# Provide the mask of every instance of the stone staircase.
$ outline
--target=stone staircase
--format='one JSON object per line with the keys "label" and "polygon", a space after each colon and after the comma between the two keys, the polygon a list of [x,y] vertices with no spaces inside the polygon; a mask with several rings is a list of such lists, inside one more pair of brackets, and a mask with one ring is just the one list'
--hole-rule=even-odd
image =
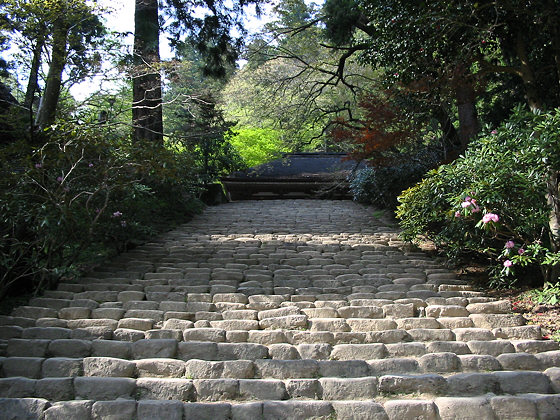
{"label": "stone staircase", "polygon": [[558,343],[542,339],[541,330],[512,312],[508,301],[487,298],[421,252],[405,252],[394,225],[370,209],[348,201],[291,200],[231,203],[209,209],[186,225],[120,257],[86,277],[63,283],[0,319],[0,419],[151,419],[397,419],[560,419],[560,352]]}

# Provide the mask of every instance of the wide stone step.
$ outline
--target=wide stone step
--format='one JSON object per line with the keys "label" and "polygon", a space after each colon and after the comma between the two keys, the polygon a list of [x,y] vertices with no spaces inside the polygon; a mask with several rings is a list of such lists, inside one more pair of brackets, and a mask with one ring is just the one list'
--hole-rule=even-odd
{"label": "wide stone step", "polygon": [[[0,398],[44,398],[52,402],[72,400],[103,400],[132,399],[198,401],[233,401],[307,399],[326,400],[367,400],[419,394],[435,397],[475,397],[490,393],[494,395],[555,394],[560,388],[560,368],[552,368],[543,373],[536,371],[507,371],[488,373],[464,373],[447,376],[432,374],[420,374],[369,376],[350,378],[333,377],[309,378],[248,378],[244,379],[234,375],[217,378],[186,378],[182,373],[172,377],[142,376],[137,378],[96,376],[60,377],[33,379],[18,377],[0,379]],[[169,373],[174,370],[168,366]]]}
{"label": "wide stone step", "polygon": [[338,401],[278,400],[243,402],[186,402],[175,400],[152,400],[72,401],[55,402],[51,404],[48,400],[40,398],[8,398],[0,399],[0,412],[9,413],[15,418],[39,419],[78,418],[86,420],[117,418],[124,420],[181,420],[264,419],[291,419],[302,420],[311,418],[322,419],[411,420],[420,418],[428,420],[445,420],[457,418],[456,414],[461,412],[461,418],[466,420],[489,419],[509,419],[514,418],[552,420],[557,419],[560,398],[556,395],[538,394],[527,394],[516,396],[496,396],[490,394],[478,397],[443,397],[432,399],[397,399],[384,402],[375,400],[353,401]]}
{"label": "wide stone step", "polygon": [[[523,353],[512,353],[497,355],[457,354],[451,352],[427,353],[417,357],[405,357],[401,355],[380,359],[377,349],[350,349],[343,347],[338,350],[342,353],[368,351],[365,358],[349,357],[326,357],[320,354],[322,347],[300,348],[300,352],[317,358],[301,358],[297,352],[290,353],[290,349],[272,348],[273,356],[284,356],[267,359],[266,348],[256,347],[262,358],[247,358],[250,349],[230,346],[219,348],[212,346],[200,346],[188,353],[173,354],[168,348],[159,346],[154,352],[154,344],[150,343],[149,349],[111,348],[103,355],[78,357],[60,356],[51,357],[17,356],[0,358],[0,377],[23,377],[35,379],[72,376],[147,377],[182,377],[212,379],[221,376],[235,378],[309,378],[329,376],[350,377],[378,376],[385,374],[434,373],[448,375],[460,372],[527,371],[538,371],[560,368],[560,350],[535,354]],[[209,358],[205,352],[214,349],[214,356]]]}

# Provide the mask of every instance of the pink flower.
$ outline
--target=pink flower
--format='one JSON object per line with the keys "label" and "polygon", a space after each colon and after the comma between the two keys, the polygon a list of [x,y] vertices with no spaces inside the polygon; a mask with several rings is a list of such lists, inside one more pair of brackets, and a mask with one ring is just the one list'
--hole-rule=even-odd
{"label": "pink flower", "polygon": [[456,211],[455,213],[455,217],[458,218],[462,217],[461,216],[461,212],[460,211]]}
{"label": "pink flower", "polygon": [[93,163],[89,163],[88,167],[90,167],[90,168],[94,166],[94,164]]}
{"label": "pink flower", "polygon": [[499,220],[499,216],[496,214],[492,213],[488,213],[484,215],[482,219],[483,223],[489,223],[490,221],[494,222],[498,222]]}
{"label": "pink flower", "polygon": [[505,243],[505,247],[508,249],[510,249],[514,248],[515,244],[513,241],[510,240]]}
{"label": "pink flower", "polygon": [[62,182],[63,181],[63,177],[62,176],[59,176],[55,179],[59,182]]}
{"label": "pink flower", "polygon": [[35,166],[35,168],[39,169],[42,168],[42,164],[40,163],[36,163]]}
{"label": "pink flower", "polygon": [[469,196],[466,196],[464,200],[466,201],[470,201],[473,199]]}
{"label": "pink flower", "polygon": [[498,133],[498,131],[496,130],[492,130],[491,133],[492,134],[494,135]]}
{"label": "pink flower", "polygon": [[112,217],[116,218],[122,216],[122,213],[119,211],[117,211],[113,213],[112,216]]}
{"label": "pink flower", "polygon": [[471,209],[472,214],[473,213],[481,212],[480,211],[480,207],[476,205]]}
{"label": "pink flower", "polygon": [[472,205],[472,203],[468,201],[465,201],[461,203],[461,207],[464,208],[466,208]]}
{"label": "pink flower", "polygon": [[523,255],[525,251],[523,248],[521,248],[518,250],[518,254],[520,255]]}
{"label": "pink flower", "polygon": [[507,261],[504,261],[503,266],[504,264],[504,267],[508,268],[512,266],[513,264],[513,262],[509,260],[505,260]]}

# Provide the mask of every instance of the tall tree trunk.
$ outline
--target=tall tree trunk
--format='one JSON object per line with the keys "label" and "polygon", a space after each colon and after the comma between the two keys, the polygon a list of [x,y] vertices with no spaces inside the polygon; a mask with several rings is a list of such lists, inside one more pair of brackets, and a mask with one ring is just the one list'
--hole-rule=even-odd
{"label": "tall tree trunk", "polygon": [[45,40],[44,34],[41,32],[37,38],[34,47],[33,51],[33,55],[29,77],[28,83],[25,95],[24,104],[25,108],[31,109],[32,107],[35,95],[39,90],[38,83],[38,79],[39,71],[41,64],[41,56],[42,50],[44,46]]}
{"label": "tall tree trunk", "polygon": [[47,78],[46,84],[37,115],[36,124],[40,130],[54,123],[62,84],[62,74],[66,64],[67,54],[67,41],[69,28],[65,16],[57,19],[54,23],[52,37],[52,55]]}
{"label": "tall tree trunk", "polygon": [[455,154],[454,151],[461,149],[461,143],[459,139],[459,135],[452,122],[448,114],[445,110],[443,106],[440,106],[435,109],[433,114],[439,123],[443,134],[443,162],[449,162]]}
{"label": "tall tree trunk", "polygon": [[528,57],[525,39],[523,34],[520,32],[517,34],[515,46],[516,53],[520,61],[520,73],[524,84],[526,95],[526,99],[529,106],[532,111],[541,110],[543,106],[536,83],[536,79]]}
{"label": "tall tree trunk", "polygon": [[459,65],[456,70],[455,85],[455,95],[458,109],[459,129],[459,138],[460,146],[459,153],[465,150],[469,143],[478,133],[480,129],[476,107],[476,93],[473,82],[472,77],[468,72],[463,65]]}
{"label": "tall tree trunk", "polygon": [[161,143],[163,139],[162,99],[161,78],[159,71],[159,33],[158,0],[136,0],[135,5],[134,63],[135,67],[133,75],[133,116],[134,140],[148,140]]}

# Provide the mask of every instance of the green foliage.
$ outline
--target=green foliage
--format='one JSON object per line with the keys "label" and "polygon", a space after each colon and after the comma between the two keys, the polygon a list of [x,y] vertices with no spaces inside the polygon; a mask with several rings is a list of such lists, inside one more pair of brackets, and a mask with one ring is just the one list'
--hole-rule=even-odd
{"label": "green foliage", "polygon": [[390,166],[379,166],[369,167],[358,170],[350,180],[350,189],[355,200],[360,202],[373,204],[382,208],[395,209],[398,203],[397,198],[403,191],[419,181],[425,173],[437,163],[438,159],[437,153],[426,150],[420,154],[412,156],[406,156],[402,157],[402,163],[395,164]]}
{"label": "green foliage", "polygon": [[281,152],[287,151],[284,146],[281,139],[280,133],[276,130],[268,128],[259,128],[243,126],[233,130],[234,135],[229,140],[232,145],[243,159],[246,165],[250,167],[265,163],[278,157]]}
{"label": "green foliage", "polygon": [[0,298],[10,290],[37,290],[55,281],[62,276],[73,274],[80,265],[93,263],[92,256],[102,256],[122,251],[154,234],[165,224],[182,221],[197,208],[193,187],[190,182],[190,158],[185,154],[178,154],[153,144],[138,144],[115,137],[110,129],[104,126],[77,126],[73,124],[59,124],[46,133],[48,141],[36,150],[24,141],[2,149],[0,156]]}
{"label": "green foliage", "polygon": [[560,282],[553,284],[549,282],[546,282],[542,290],[536,289],[532,291],[533,296],[536,302],[540,304],[545,304],[556,305],[560,300]]}
{"label": "green foliage", "polygon": [[496,285],[511,284],[514,280],[515,268],[537,264],[544,264],[545,278],[550,265],[556,263],[558,259],[554,251],[556,246],[549,224],[552,209],[547,204],[547,186],[552,172],[557,173],[560,161],[560,143],[556,140],[560,129],[560,108],[548,114],[536,115],[518,108],[511,118],[496,130],[488,131],[468,148],[465,154],[452,163],[432,171],[418,184],[403,193],[397,213],[405,240],[413,240],[421,235],[433,241],[451,257],[458,257],[475,253],[486,256],[496,262],[493,272]]}

